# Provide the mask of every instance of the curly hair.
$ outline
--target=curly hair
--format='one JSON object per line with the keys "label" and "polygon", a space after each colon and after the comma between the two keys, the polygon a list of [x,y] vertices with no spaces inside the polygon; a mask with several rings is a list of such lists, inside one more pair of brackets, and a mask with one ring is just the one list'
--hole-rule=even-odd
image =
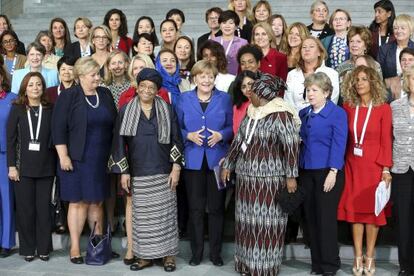
{"label": "curly hair", "polygon": [[371,48],[372,41],[372,37],[371,32],[367,27],[363,26],[351,26],[348,32],[347,36],[347,40],[348,46],[350,41],[354,36],[355,36],[359,35],[364,44],[366,49],[365,52],[369,52]]}
{"label": "curly hair", "polygon": [[349,74],[345,78],[342,84],[341,90],[343,99],[347,103],[351,106],[355,106],[361,103],[361,99],[356,89],[357,77],[361,72],[365,73],[369,81],[370,85],[370,93],[372,97],[373,106],[377,106],[386,103],[387,97],[387,91],[384,84],[381,79],[378,73],[375,69],[362,65],[357,67]]}
{"label": "curly hair", "polygon": [[104,25],[109,28],[109,21],[112,15],[115,14],[119,15],[120,19],[120,26],[118,32],[119,37],[124,38],[126,37],[128,32],[128,28],[127,19],[125,15],[121,10],[117,9],[110,9],[106,14],[104,18],[103,25]]}
{"label": "curly hair", "polygon": [[216,57],[217,62],[216,66],[219,72],[225,74],[227,73],[227,60],[225,54],[225,52],[223,46],[219,43],[215,41],[211,40],[208,40],[202,44],[199,49],[197,55],[197,60],[202,60],[203,58],[203,51],[206,49],[210,50],[211,54],[215,57]]}

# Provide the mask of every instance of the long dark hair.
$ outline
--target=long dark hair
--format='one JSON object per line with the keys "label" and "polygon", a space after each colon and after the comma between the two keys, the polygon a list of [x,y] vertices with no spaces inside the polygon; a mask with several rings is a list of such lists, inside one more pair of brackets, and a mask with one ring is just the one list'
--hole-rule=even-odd
{"label": "long dark hair", "polygon": [[118,14],[120,17],[120,26],[118,32],[119,37],[120,37],[124,39],[127,35],[128,31],[127,23],[127,19],[125,15],[121,10],[117,9],[110,9],[106,14],[104,18],[103,25],[107,26],[109,29],[109,23],[110,17],[114,14]]}
{"label": "long dark hair", "polygon": [[50,105],[46,92],[46,83],[44,78],[40,72],[30,72],[25,75],[25,76],[22,81],[20,86],[17,99],[13,102],[14,104],[19,105],[23,105],[25,106],[29,104],[29,102],[26,93],[27,88],[29,81],[31,77],[37,77],[41,80],[42,84],[42,88],[41,103],[45,107]]}
{"label": "long dark hair", "polygon": [[245,77],[248,77],[254,80],[258,79],[258,74],[248,70],[244,70],[246,71],[243,71],[236,77],[233,92],[233,102],[236,106],[238,109],[243,103],[248,101],[248,99],[243,93],[241,90],[242,83]]}
{"label": "long dark hair", "polygon": [[[387,28],[387,36],[393,34],[393,23],[396,16],[395,14],[395,10],[394,6],[392,2],[388,0],[380,0],[374,4],[374,10],[379,7],[389,12],[391,11],[391,15],[388,19]],[[370,25],[369,28],[371,32],[375,31],[379,28],[379,24],[375,22],[375,18]]]}
{"label": "long dark hair", "polygon": [[5,30],[0,36],[0,50],[2,54],[6,54],[6,52],[3,45],[2,41],[3,41],[4,36],[8,35],[12,36],[15,40],[15,53],[17,50],[17,46],[19,41],[16,33],[12,30]]}
{"label": "long dark hair", "polygon": [[1,87],[6,93],[10,92],[10,87],[11,89],[10,82],[10,81],[7,73],[4,67],[5,66],[0,66],[0,75],[2,78]]}
{"label": "long dark hair", "polygon": [[[191,69],[195,63],[195,54],[194,45],[192,39],[187,36],[179,36],[175,42],[173,49],[174,53],[176,50],[177,42],[180,40],[184,39],[185,40],[190,44],[191,49],[190,54],[189,61],[186,67],[186,71],[187,70],[191,71]],[[181,66],[180,67],[181,69]]]}
{"label": "long dark hair", "polygon": [[[55,22],[59,22],[60,23],[64,26],[65,30],[65,34],[64,41],[65,41],[64,46],[65,47],[71,43],[70,33],[66,22],[64,19],[57,17],[55,18],[53,18],[50,23],[49,30],[52,34],[53,36],[53,25]],[[55,47],[56,45],[54,37],[53,38],[53,46]]]}
{"label": "long dark hair", "polygon": [[152,39],[154,47],[157,46],[159,46],[159,41],[157,35],[156,36],[155,26],[154,22],[152,18],[148,16],[142,16],[136,21],[133,33],[133,40],[134,42],[138,41],[138,37],[139,35],[137,30],[140,22],[143,20],[148,20],[153,30],[150,34],[152,37]]}
{"label": "long dark hair", "polygon": [[206,40],[200,47],[198,51],[197,58],[197,60],[202,60],[203,58],[203,53],[204,49],[209,49],[212,55],[216,57],[217,62],[216,66],[219,72],[223,74],[227,74],[227,61],[225,53],[223,46],[219,43],[215,41],[211,40]]}

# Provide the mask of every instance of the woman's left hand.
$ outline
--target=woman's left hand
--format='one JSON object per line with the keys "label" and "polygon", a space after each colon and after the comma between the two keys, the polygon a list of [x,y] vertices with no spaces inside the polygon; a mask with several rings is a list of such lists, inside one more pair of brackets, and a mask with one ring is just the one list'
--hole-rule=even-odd
{"label": "woman's left hand", "polygon": [[330,192],[333,188],[336,182],[336,177],[337,173],[331,170],[330,170],[326,178],[324,183],[323,190],[325,192]]}
{"label": "woman's left hand", "polygon": [[392,180],[392,177],[390,173],[384,173],[383,171],[382,176],[382,182],[383,180],[386,184],[386,188],[389,188],[390,185]]}
{"label": "woman's left hand", "polygon": [[216,144],[222,140],[222,136],[219,132],[212,130],[208,128],[207,129],[212,135],[208,137],[208,146],[212,147]]}
{"label": "woman's left hand", "polygon": [[175,164],[173,164],[173,167],[171,172],[169,176],[168,183],[172,191],[175,191],[179,181],[181,168],[179,165]]}

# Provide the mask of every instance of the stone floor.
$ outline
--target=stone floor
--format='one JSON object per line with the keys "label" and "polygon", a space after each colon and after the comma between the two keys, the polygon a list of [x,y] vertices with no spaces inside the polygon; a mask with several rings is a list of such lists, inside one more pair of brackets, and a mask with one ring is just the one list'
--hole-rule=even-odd
{"label": "stone floor", "polygon": [[[94,275],[101,276],[124,275],[147,275],[151,276],[168,275],[193,276],[215,276],[238,275],[234,270],[234,262],[232,257],[232,253],[234,249],[234,244],[230,243],[225,244],[223,250],[224,266],[219,268],[214,266],[205,258],[201,265],[194,267],[188,265],[188,261],[190,256],[188,241],[180,241],[180,253],[177,258],[177,270],[172,273],[168,273],[164,272],[162,267],[156,266],[137,272],[130,271],[128,267],[123,264],[122,260],[114,260],[103,266],[74,265],[69,262],[68,253],[67,249],[62,249],[56,250],[51,254],[51,258],[49,262],[44,262],[37,259],[30,263],[25,262],[21,256],[16,253],[5,259],[0,259],[0,276],[18,275],[31,276],[78,275]],[[309,255],[309,250],[304,248],[303,244],[297,244],[287,248],[286,253],[288,259],[283,262],[279,275],[309,275],[310,267],[310,259],[305,257]],[[382,260],[377,262],[377,275],[381,276],[398,275],[398,266],[393,259],[386,261]],[[337,275],[352,275],[352,260],[342,257],[342,268]],[[349,256],[348,252],[350,248],[341,246],[341,256]],[[394,255],[394,249],[382,248],[379,250],[393,252],[389,255]],[[115,249],[122,254],[125,250],[119,247]],[[300,256],[300,258],[294,257],[293,255]],[[204,254],[208,257],[208,251]]]}

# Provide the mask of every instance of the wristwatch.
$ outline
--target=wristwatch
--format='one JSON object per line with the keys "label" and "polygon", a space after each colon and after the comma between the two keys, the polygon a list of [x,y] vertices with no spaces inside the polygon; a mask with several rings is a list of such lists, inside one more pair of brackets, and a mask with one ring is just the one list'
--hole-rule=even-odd
{"label": "wristwatch", "polygon": [[339,172],[338,171],[338,169],[334,168],[332,168],[329,170],[335,173]]}

